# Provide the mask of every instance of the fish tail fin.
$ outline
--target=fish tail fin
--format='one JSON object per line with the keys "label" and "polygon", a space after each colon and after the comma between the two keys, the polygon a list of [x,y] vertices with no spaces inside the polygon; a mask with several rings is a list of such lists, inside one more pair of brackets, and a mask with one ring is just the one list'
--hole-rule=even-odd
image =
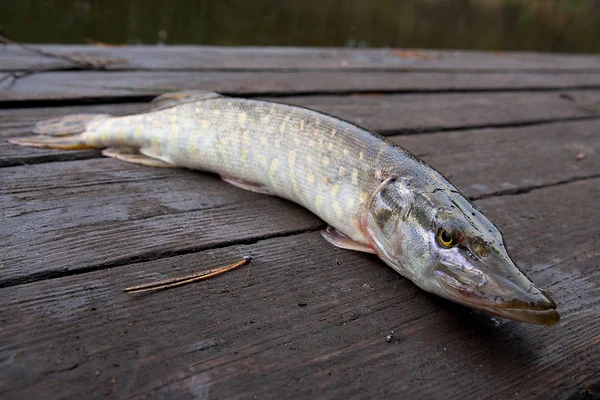
{"label": "fish tail fin", "polygon": [[34,136],[8,139],[9,143],[25,146],[34,147],[70,150],[83,149],[99,148],[98,144],[89,143],[82,134],[86,132],[90,124],[102,121],[110,117],[110,115],[102,114],[76,114],[51,119],[38,122],[32,130],[33,133],[37,133],[40,135]]}

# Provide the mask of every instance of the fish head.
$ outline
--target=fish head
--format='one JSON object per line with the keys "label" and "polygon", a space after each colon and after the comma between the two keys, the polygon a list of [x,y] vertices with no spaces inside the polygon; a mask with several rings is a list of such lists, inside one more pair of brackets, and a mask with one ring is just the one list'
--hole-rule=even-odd
{"label": "fish head", "polygon": [[380,186],[369,202],[365,225],[375,251],[389,265],[427,291],[463,305],[501,317],[535,324],[550,325],[559,321],[556,303],[530,280],[515,264],[507,253],[501,232],[469,201],[451,186],[427,191],[411,189],[409,180],[389,179]]}

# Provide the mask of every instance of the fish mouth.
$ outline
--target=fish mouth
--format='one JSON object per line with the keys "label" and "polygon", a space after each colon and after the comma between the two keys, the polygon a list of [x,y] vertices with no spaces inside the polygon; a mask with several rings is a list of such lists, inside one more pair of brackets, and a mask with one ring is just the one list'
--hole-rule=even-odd
{"label": "fish mouth", "polygon": [[554,325],[559,321],[560,315],[556,309],[547,309],[543,310],[539,309],[509,308],[480,308],[484,311],[490,314],[501,317],[524,322],[540,325]]}
{"label": "fish mouth", "polygon": [[548,295],[538,288],[521,273],[522,279],[518,280],[499,275],[484,274],[480,272],[468,271],[451,269],[444,265],[440,265],[433,270],[434,276],[446,293],[445,297],[453,301],[493,315],[518,321],[540,325],[552,325],[558,322],[560,318],[556,304]]}

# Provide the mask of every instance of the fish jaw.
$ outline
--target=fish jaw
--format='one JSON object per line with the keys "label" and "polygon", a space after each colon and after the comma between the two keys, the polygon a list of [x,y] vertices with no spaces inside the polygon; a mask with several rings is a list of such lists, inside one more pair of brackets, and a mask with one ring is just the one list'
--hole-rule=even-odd
{"label": "fish jaw", "polygon": [[[383,261],[424,290],[452,301],[497,316],[538,325],[551,325],[557,323],[560,317],[555,302],[541,290],[515,265],[506,251],[503,238],[498,228],[456,190],[420,189],[416,180],[402,179],[387,179],[378,187],[368,203],[361,224],[370,246]],[[445,232],[450,236],[449,243],[442,243],[439,232]]]}
{"label": "fish jaw", "polygon": [[558,322],[560,318],[556,304],[548,295],[538,288],[513,264],[510,273],[510,279],[506,273],[506,265],[500,272],[491,268],[479,268],[472,270],[459,270],[441,263],[433,269],[433,275],[441,288],[445,291],[442,295],[450,300],[493,315],[514,320],[540,325],[552,325]]}

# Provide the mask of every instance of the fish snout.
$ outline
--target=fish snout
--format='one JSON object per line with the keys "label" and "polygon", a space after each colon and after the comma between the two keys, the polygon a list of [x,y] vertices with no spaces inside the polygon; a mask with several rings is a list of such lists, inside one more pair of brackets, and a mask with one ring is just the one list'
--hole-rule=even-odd
{"label": "fish snout", "polygon": [[556,304],[549,295],[540,289],[519,270],[515,267],[510,273],[495,273],[488,270],[484,273],[481,269],[458,269],[441,264],[433,270],[434,276],[451,300],[465,305],[497,316],[540,325],[552,325],[560,319]]}

